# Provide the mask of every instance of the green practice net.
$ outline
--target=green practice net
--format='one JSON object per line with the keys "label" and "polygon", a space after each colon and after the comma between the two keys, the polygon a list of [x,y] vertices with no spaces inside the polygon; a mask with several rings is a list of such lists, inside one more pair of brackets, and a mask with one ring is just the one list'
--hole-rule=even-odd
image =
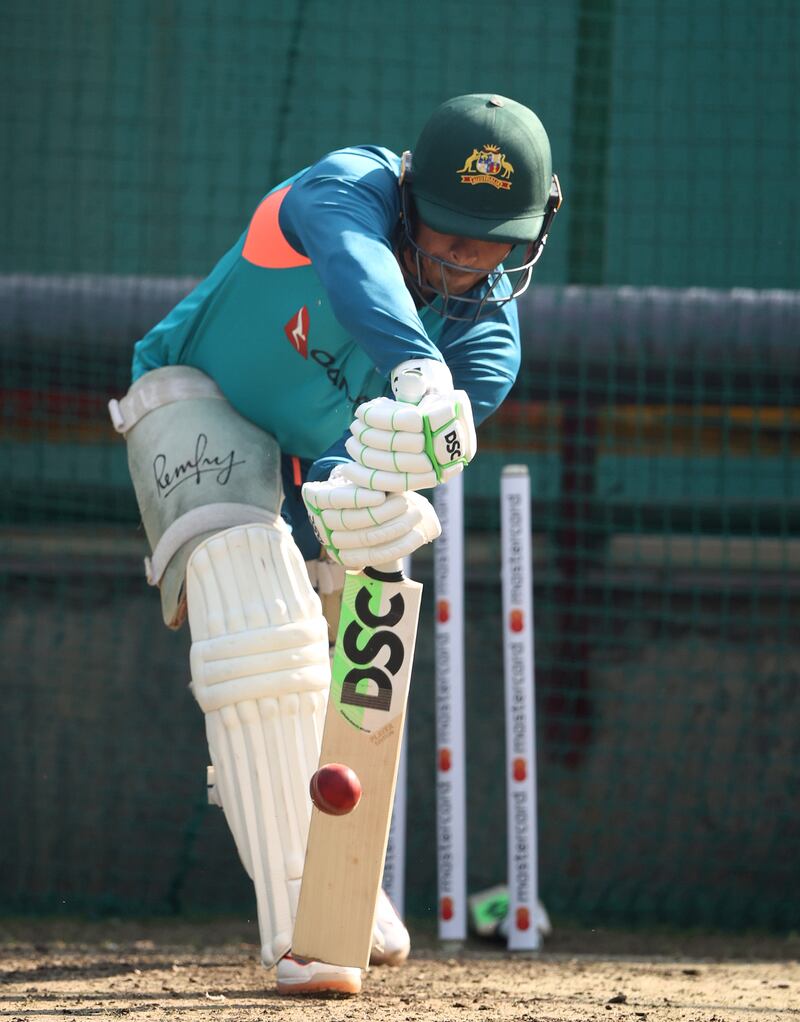
{"label": "green practice net", "polygon": [[[0,43],[0,120],[5,131],[0,246],[0,643],[3,656],[0,738],[9,769],[0,812],[0,911],[137,913],[254,911],[251,891],[220,813],[206,804],[204,721],[188,690],[188,632],[168,633],[141,570],[145,547],[121,443],[107,420],[106,402],[127,390],[132,344],[174,305],[236,239],[267,188],[333,147],[362,141],[407,148],[435,103],[461,91],[498,91],[530,103],[548,126],[565,200],[533,287],[521,304],[524,368],[506,404],[480,430],[478,456],[466,475],[470,890],[505,881],[498,489],[503,464],[526,463],[532,475],[542,900],[557,920],[797,929],[800,919],[796,862],[800,859],[800,627],[800,330],[798,178],[800,174],[800,15],[794,2],[577,0],[557,5],[457,3],[353,3],[168,0],[128,3],[15,1],[8,6]],[[414,560],[427,591],[410,712],[407,908],[413,917],[435,914],[432,559],[428,550]]]}

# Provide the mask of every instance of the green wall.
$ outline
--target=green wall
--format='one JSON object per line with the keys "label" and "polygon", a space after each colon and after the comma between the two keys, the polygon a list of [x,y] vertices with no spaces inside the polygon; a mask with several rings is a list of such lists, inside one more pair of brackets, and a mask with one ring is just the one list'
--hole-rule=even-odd
{"label": "green wall", "polygon": [[13,0],[6,4],[0,51],[3,210],[0,214],[0,271],[202,274],[237,237],[261,195],[278,180],[336,146],[369,141],[400,149],[410,146],[432,106],[454,93],[485,90],[507,93],[535,107],[547,125],[567,200],[539,274],[547,282],[793,287],[797,281],[800,226],[797,201],[800,65],[797,61],[800,9],[794,0],[568,0],[557,3],[454,0],[331,4],[322,0],[131,0]]}

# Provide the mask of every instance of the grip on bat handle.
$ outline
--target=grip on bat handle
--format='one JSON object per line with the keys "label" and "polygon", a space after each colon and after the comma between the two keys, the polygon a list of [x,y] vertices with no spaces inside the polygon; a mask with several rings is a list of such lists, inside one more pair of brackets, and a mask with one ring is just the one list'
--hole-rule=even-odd
{"label": "grip on bat handle", "polygon": [[391,573],[402,572],[404,564],[403,559],[397,559],[378,565],[373,565],[374,570],[384,573]]}

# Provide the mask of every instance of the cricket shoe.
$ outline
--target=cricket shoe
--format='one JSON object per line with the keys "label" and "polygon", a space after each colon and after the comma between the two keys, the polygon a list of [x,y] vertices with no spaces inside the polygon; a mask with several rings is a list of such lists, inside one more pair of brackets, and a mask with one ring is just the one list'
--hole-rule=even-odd
{"label": "cricket shoe", "polygon": [[294,957],[290,951],[278,961],[276,969],[277,990],[279,994],[288,995],[321,994],[327,993],[358,994],[361,989],[361,969],[327,964],[319,961]]}
{"label": "cricket shoe", "polygon": [[377,906],[370,959],[370,965],[384,965],[399,966],[408,958],[410,950],[410,935],[391,901],[383,890],[381,889]]}

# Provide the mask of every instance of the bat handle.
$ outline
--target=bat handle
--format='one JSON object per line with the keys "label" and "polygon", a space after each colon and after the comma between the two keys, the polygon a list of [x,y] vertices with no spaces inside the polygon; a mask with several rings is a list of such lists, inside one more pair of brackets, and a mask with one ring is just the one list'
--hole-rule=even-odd
{"label": "bat handle", "polygon": [[428,390],[428,383],[419,369],[404,369],[393,382],[393,391],[397,400],[417,405]]}
{"label": "bat handle", "polygon": [[390,573],[403,572],[404,563],[402,559],[397,559],[378,565],[373,565],[371,566],[375,571],[388,574]]}

